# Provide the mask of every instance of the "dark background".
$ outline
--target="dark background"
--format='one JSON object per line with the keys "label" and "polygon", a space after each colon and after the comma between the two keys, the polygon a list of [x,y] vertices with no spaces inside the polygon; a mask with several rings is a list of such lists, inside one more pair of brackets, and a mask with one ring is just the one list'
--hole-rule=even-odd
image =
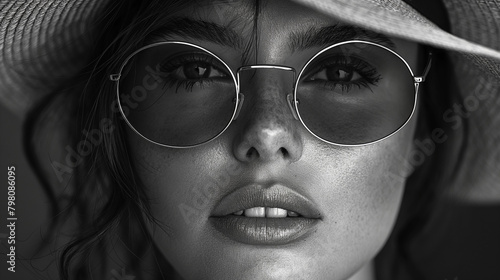
{"label": "dark background", "polygon": [[[0,280],[58,279],[55,273],[54,256],[46,256],[47,251],[41,253],[33,260],[29,261],[33,256],[38,245],[42,242],[41,233],[48,228],[49,221],[47,199],[28,163],[22,149],[22,117],[0,105],[0,164],[1,170],[0,174],[2,185],[0,192],[0,263]],[[423,272],[425,279],[434,280],[500,280],[500,205],[469,205],[451,204],[445,207],[447,220],[445,225],[437,232],[430,231],[418,237],[410,247],[414,253],[414,258],[423,266],[418,268]],[[12,273],[7,270],[7,234],[7,166],[16,166],[16,220],[16,272]],[[435,213],[438,218],[442,213]]]}
{"label": "dark background", "polygon": [[[44,227],[48,221],[47,200],[44,193],[40,187],[23,153],[21,137],[22,133],[22,118],[17,114],[11,111],[0,104],[0,176],[1,180],[0,197],[0,263],[0,279],[5,280],[22,280],[41,279],[34,273],[44,269],[50,258],[40,259],[34,262],[22,261],[20,260],[31,258],[37,246],[41,241],[40,234],[40,229]],[[16,188],[15,213],[17,218],[16,225],[16,261],[15,274],[6,270],[9,266],[7,262],[7,250],[11,245],[7,244],[7,236],[9,233],[7,226],[8,223],[6,219],[7,215],[8,178],[7,169],[8,166],[15,166]]]}

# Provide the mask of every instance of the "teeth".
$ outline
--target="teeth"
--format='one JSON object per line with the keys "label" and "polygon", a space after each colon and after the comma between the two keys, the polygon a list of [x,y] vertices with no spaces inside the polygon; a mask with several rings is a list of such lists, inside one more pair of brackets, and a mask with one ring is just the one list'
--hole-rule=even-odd
{"label": "teeth", "polygon": [[247,209],[244,211],[244,215],[247,217],[265,217],[265,207],[252,207],[254,208]]}
{"label": "teeth", "polygon": [[270,207],[254,207],[252,208],[251,208],[234,212],[233,215],[243,216],[250,217],[260,217],[275,218],[296,217],[300,216],[299,214],[293,211],[286,210],[286,209]]}
{"label": "teeth", "polygon": [[266,208],[266,217],[271,218],[282,218],[287,216],[287,210],[280,208]]}

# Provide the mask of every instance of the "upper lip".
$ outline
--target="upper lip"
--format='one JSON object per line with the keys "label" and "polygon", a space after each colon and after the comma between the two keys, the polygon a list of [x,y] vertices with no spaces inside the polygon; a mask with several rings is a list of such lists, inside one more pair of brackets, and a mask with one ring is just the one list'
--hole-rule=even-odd
{"label": "upper lip", "polygon": [[225,216],[241,210],[257,207],[272,207],[285,209],[291,211],[293,211],[306,218],[317,219],[321,219],[322,217],[321,212],[316,209],[313,202],[303,195],[292,189],[282,184],[273,184],[269,186],[261,184],[250,184],[236,189],[223,197],[217,204],[211,214],[211,216]]}

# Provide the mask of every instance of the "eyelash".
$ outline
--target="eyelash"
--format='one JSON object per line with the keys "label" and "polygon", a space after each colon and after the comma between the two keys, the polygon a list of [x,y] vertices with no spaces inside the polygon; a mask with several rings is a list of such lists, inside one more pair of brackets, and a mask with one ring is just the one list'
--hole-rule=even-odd
{"label": "eyelash", "polygon": [[324,87],[332,91],[340,84],[342,92],[348,93],[351,90],[353,86],[357,86],[359,90],[362,87],[369,89],[372,93],[373,92],[370,85],[376,86],[378,82],[382,79],[381,75],[377,73],[377,69],[372,66],[365,61],[356,57],[334,56],[333,57],[329,57],[321,61],[319,66],[315,67],[314,73],[306,76],[309,78],[322,71],[332,66],[341,66],[351,71],[357,72],[362,77],[360,79],[346,83],[340,82],[335,82],[327,80],[322,82]]}
{"label": "eyelash", "polygon": [[202,87],[214,82],[220,79],[213,78],[189,79],[180,79],[174,76],[174,71],[188,63],[199,62],[205,63],[208,66],[228,76],[227,71],[223,70],[223,67],[218,67],[219,62],[212,58],[206,55],[202,54],[191,53],[185,55],[179,56],[164,62],[160,62],[160,68],[163,73],[166,73],[163,89],[170,88],[175,86],[175,93],[182,87],[187,91],[192,91],[193,87],[196,86]]}
{"label": "eyelash", "polygon": [[[345,67],[347,70],[359,73],[361,78],[355,81],[347,82],[337,82],[326,80],[322,82],[324,87],[332,91],[339,85],[341,86],[341,91],[347,93],[356,85],[360,90],[362,86],[373,92],[370,85],[376,85],[382,78],[375,68],[363,60],[355,57],[334,56],[322,60],[320,65],[316,67],[313,73],[307,76],[309,78],[322,71],[332,66],[338,66]],[[200,62],[204,63],[222,73],[228,74],[222,68],[216,66],[220,63],[212,58],[203,54],[190,53],[186,55],[180,56],[162,63],[160,68],[163,73],[168,73],[165,78],[163,89],[174,87],[176,93],[182,86],[187,91],[191,91],[195,85],[201,87],[206,86],[213,82],[217,79],[211,78],[197,79],[193,80],[187,79],[180,79],[175,77],[173,72],[187,63]]]}

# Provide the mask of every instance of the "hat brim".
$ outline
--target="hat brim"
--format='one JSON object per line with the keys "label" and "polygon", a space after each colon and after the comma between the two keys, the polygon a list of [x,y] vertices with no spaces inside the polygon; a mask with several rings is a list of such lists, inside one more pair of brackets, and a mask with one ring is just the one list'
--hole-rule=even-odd
{"label": "hat brim", "polygon": [[[90,51],[93,47],[93,21],[103,10],[110,0],[64,0],[42,1],[18,1],[0,0],[0,101],[13,111],[22,116],[35,102],[54,90],[62,82],[75,76],[89,60]],[[500,92],[500,41],[497,34],[500,29],[500,1],[474,1],[442,0],[446,7],[451,25],[451,33],[444,31],[401,0],[293,0],[344,22],[366,28],[374,31],[465,54],[458,60],[454,62],[455,70],[461,69],[459,82],[468,84],[461,84],[461,92],[455,93],[464,97],[472,88],[495,93]],[[500,199],[500,188],[498,184],[498,167],[499,157],[491,156],[487,157],[488,163],[486,169],[477,163],[483,159],[475,152],[481,150],[492,155],[500,154],[500,149],[495,141],[500,135],[498,127],[500,123],[497,115],[498,95],[468,122],[481,129],[482,137],[469,138],[469,145],[478,149],[471,149],[464,158],[472,162],[465,167],[471,167],[461,185],[468,185],[470,179],[475,181],[467,189],[476,193],[466,193],[468,197],[476,196],[481,200]],[[464,69],[468,70],[470,65],[475,65],[474,69],[490,74],[488,80],[476,74],[463,73]]]}
{"label": "hat brim", "polygon": [[[17,112],[26,112],[33,102],[52,90],[59,83],[77,73],[88,60],[88,50],[92,48],[91,23],[109,1],[59,0],[38,2],[26,1],[0,1],[0,44],[2,51],[0,58],[0,101]],[[299,3],[310,7],[344,22],[360,26],[371,30],[446,49],[465,53],[474,57],[473,62],[480,67],[484,66],[490,72],[500,78],[500,65],[476,56],[483,56],[500,60],[500,51],[459,37],[444,31],[428,20],[402,1],[396,0],[379,1],[371,0],[359,0],[355,1],[345,0],[326,1],[318,0],[293,0]],[[482,35],[487,38],[499,36],[486,36]]]}
{"label": "hat brim", "polygon": [[[316,0],[292,0],[310,7],[318,11],[336,18],[344,22],[363,27],[378,32],[445,49],[471,54],[490,57],[495,59],[500,60],[500,51],[462,38],[443,30],[423,16],[403,1],[392,0],[384,1],[375,1],[359,0],[355,1],[345,0],[326,1]],[[491,30],[480,30],[483,37],[494,37],[498,38],[499,34],[494,35],[495,29],[498,33],[498,28]],[[483,14],[486,20],[494,18],[496,16],[494,10],[490,10],[491,15]],[[454,1],[458,3],[453,7],[457,9],[456,5],[465,5],[459,1]],[[468,24],[472,24],[471,21],[476,19],[469,18]]]}

